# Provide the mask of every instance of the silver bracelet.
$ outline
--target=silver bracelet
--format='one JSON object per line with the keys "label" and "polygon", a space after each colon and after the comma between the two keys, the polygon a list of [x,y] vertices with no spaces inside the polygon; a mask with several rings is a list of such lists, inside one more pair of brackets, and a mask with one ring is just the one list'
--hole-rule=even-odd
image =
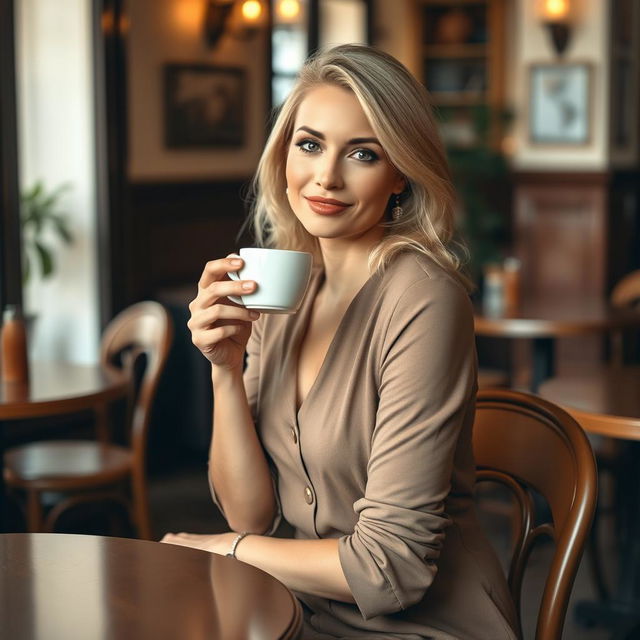
{"label": "silver bracelet", "polygon": [[228,557],[236,558],[236,550],[238,545],[246,536],[250,535],[250,532],[240,532],[234,539],[231,546],[230,551],[225,555]]}

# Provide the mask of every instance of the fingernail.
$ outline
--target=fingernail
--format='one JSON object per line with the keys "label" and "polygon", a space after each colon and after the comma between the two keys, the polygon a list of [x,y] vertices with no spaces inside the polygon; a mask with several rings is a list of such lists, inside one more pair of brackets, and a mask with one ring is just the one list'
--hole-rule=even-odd
{"label": "fingernail", "polygon": [[242,289],[248,291],[253,289],[254,287],[254,283],[249,281],[250,282],[243,282],[242,285]]}
{"label": "fingernail", "polygon": [[242,266],[243,263],[241,259],[232,259],[230,262],[232,266]]}
{"label": "fingernail", "polygon": [[250,318],[254,319],[258,319],[260,315],[258,312],[254,311],[250,311],[249,314]]}

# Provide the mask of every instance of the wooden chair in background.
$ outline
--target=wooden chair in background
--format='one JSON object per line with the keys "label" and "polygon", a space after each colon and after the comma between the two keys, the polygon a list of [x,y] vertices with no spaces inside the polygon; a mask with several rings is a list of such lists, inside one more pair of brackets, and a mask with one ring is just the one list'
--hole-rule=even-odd
{"label": "wooden chair in background", "polygon": [[[559,375],[544,382],[540,388],[540,394],[561,402],[563,398],[580,401],[581,397],[586,399],[587,406],[596,398],[608,394],[614,381],[622,379],[626,376],[636,379],[638,366],[628,366],[627,361],[638,357],[638,328],[633,331],[614,331],[610,337],[610,358],[608,363],[589,370]],[[598,442],[593,441],[599,471],[608,473],[613,480],[612,491],[601,494],[604,499],[598,509],[590,537],[588,549],[594,583],[600,599],[604,601],[609,599],[609,591],[603,571],[598,540],[598,516],[601,511],[609,511],[615,507],[617,499],[616,494],[618,481],[625,482],[626,478],[618,479],[619,460],[626,443],[616,438],[599,438]],[[640,310],[640,269],[626,275],[615,285],[610,296],[610,303],[616,307]],[[620,396],[613,399],[613,405],[623,404],[625,385],[619,385]]]}
{"label": "wooden chair in background", "polygon": [[[611,304],[616,307],[622,308],[637,309],[640,311],[640,270],[636,270],[623,277],[615,286],[612,291],[610,298]],[[614,366],[623,366],[628,358],[626,356],[625,349],[632,351],[637,351],[637,331],[635,331],[633,336],[625,336],[623,331],[616,331],[611,338],[611,364]],[[633,355],[638,356],[635,352]]]}
{"label": "wooden chair in background", "polygon": [[[108,434],[98,434],[98,440],[74,440],[40,441],[9,449],[5,454],[5,483],[14,494],[26,494],[27,527],[30,532],[53,531],[61,514],[78,505],[102,501],[114,501],[124,505],[141,538],[151,539],[152,535],[149,514],[146,477],[146,449],[153,402],[161,375],[167,360],[173,334],[171,319],[163,306],[156,302],[147,301],[132,305],[116,316],[106,328],[101,341],[101,364],[105,367],[119,367],[127,372],[132,387],[131,400],[127,416],[129,446],[121,446],[109,442]],[[62,498],[45,514],[43,503],[43,494]]]}
{"label": "wooden chair in background", "polygon": [[[594,512],[597,498],[597,473],[593,453],[588,440],[577,422],[557,406],[530,394],[498,389],[479,391],[473,439],[479,482],[490,481],[506,486],[513,494],[518,508],[518,528],[514,537],[515,543],[510,562],[508,582],[519,617],[522,585],[527,562],[533,546],[538,537],[548,534],[555,542],[555,550],[545,583],[539,610],[535,638],[539,640],[560,640],[572,588]],[[551,522],[540,523],[536,519],[532,489],[544,498],[549,506]]]}

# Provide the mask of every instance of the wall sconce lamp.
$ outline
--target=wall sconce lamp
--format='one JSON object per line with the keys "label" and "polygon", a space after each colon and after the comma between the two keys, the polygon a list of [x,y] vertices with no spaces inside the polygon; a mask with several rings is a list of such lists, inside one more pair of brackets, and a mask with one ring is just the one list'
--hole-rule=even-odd
{"label": "wall sconce lamp", "polygon": [[[261,25],[265,9],[261,0],[207,0],[204,22],[204,37],[208,48],[214,48],[225,33],[240,39],[248,39],[254,36]],[[238,22],[243,26],[238,30],[233,30],[231,25],[233,21],[231,17],[234,12],[239,12]]]}
{"label": "wall sconce lamp", "polygon": [[542,21],[544,25],[548,30],[556,54],[560,56],[564,53],[569,43],[571,32],[570,19],[570,0],[543,0],[542,13]]}

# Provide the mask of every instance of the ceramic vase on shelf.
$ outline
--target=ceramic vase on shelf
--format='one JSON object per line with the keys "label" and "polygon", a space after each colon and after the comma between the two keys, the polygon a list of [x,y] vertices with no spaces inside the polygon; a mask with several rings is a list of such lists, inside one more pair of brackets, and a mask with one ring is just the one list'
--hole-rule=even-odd
{"label": "ceramic vase on shelf", "polygon": [[447,12],[439,19],[436,29],[436,41],[441,44],[446,44],[457,45],[467,42],[473,29],[473,25],[471,19],[467,13],[461,9],[455,8]]}

